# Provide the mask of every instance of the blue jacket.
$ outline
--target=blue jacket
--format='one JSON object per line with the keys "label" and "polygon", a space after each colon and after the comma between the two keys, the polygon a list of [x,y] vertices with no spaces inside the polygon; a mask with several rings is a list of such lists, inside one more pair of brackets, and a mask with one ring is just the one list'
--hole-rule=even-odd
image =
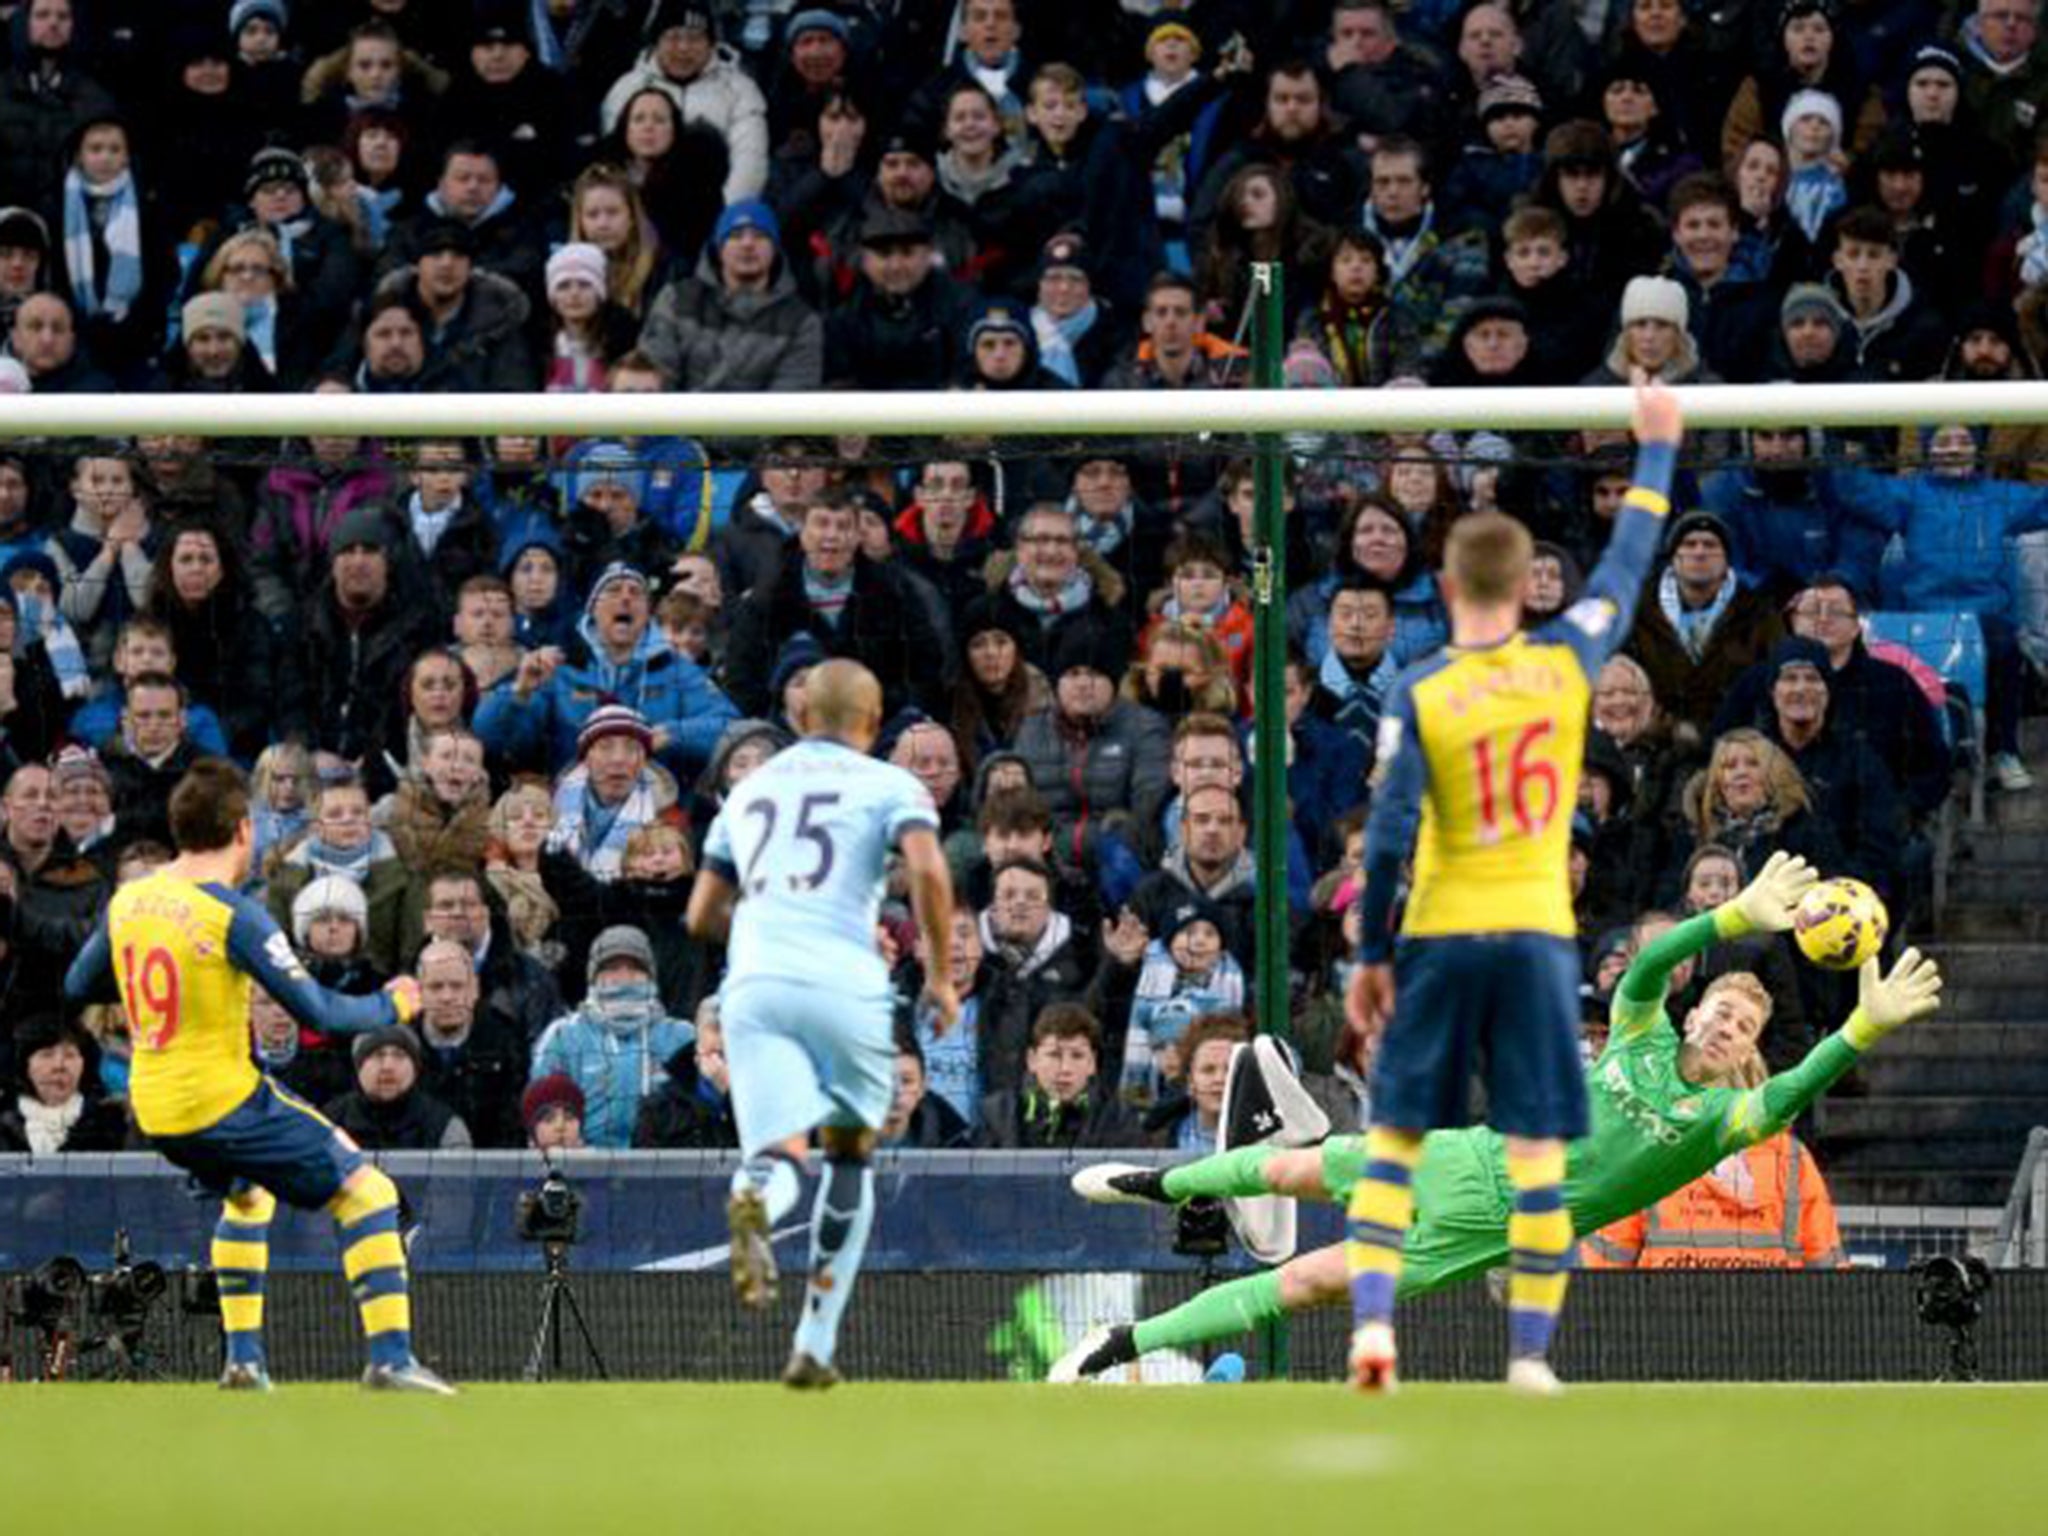
{"label": "blue jacket", "polygon": [[1763,475],[1747,467],[1715,472],[1703,481],[1700,505],[1723,518],[1734,539],[1733,561],[1746,584],[1785,594],[1801,589],[1815,574],[1833,571],[1848,577],[1865,600],[1875,596],[1885,536],[1853,516],[1841,505],[1828,470]]}
{"label": "blue jacket", "polygon": [[604,1148],[630,1148],[638,1108],[647,1095],[666,1080],[665,1063],[696,1038],[692,1024],[665,1016],[644,1029],[623,1033],[610,1029],[582,1009],[557,1019],[543,1032],[534,1050],[530,1079],[535,1082],[553,1073],[565,1073],[574,1080],[585,1096],[584,1137],[589,1146]]}
{"label": "blue jacket", "polygon": [[577,612],[571,590],[567,555],[560,535],[544,517],[534,516],[515,526],[503,529],[500,547],[499,574],[508,582],[522,554],[537,546],[553,556],[559,573],[556,600],[550,608],[534,616],[514,612],[515,640],[524,649],[537,649],[551,645],[568,646],[574,638]]}
{"label": "blue jacket", "polygon": [[1354,734],[1306,710],[1292,728],[1293,757],[1287,774],[1295,827],[1312,852],[1333,835],[1334,825],[1344,814],[1366,802],[1369,751]]}
{"label": "blue jacket", "polygon": [[[1400,667],[1440,649],[1449,639],[1448,617],[1433,574],[1425,570],[1400,587],[1393,595],[1395,630],[1388,650]],[[1319,667],[1328,650],[1328,609],[1342,578],[1332,573],[1290,596],[1286,607],[1289,636],[1300,645],[1312,664]]]}
{"label": "blue jacket", "polygon": [[[73,739],[103,754],[119,737],[124,700],[120,690],[111,688],[82,705],[72,718],[70,732]],[[186,735],[201,755],[226,757],[230,754],[220,719],[208,706],[190,701],[186,707]]]}
{"label": "blue jacket", "polygon": [[473,726],[491,752],[516,759],[543,759],[551,773],[575,761],[578,733],[598,706],[612,701],[636,708],[652,728],[667,735],[658,757],[670,770],[691,778],[709,759],[726,725],[739,717],[737,709],[702,668],[670,647],[658,626],[650,622],[632,657],[622,664],[611,663],[597,641],[587,612],[566,658],[544,687],[523,701],[514,694],[512,678],[502,682],[480,702]]}
{"label": "blue jacket", "polygon": [[1885,606],[1908,612],[1967,611],[2010,622],[2013,606],[2013,558],[2009,543],[2019,535],[2048,529],[2048,488],[2021,485],[1976,474],[1957,476],[1923,473],[1892,476],[1857,470],[1838,472],[1834,483],[1850,515],[1886,533],[1901,536],[1905,559],[1883,573]]}

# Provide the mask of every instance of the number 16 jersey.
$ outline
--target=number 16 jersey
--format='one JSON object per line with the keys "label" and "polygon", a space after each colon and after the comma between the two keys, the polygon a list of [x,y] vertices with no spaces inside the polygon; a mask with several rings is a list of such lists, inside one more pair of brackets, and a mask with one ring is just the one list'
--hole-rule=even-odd
{"label": "number 16 jersey", "polygon": [[746,776],[729,795],[706,836],[705,865],[732,883],[738,894],[728,949],[727,983],[767,976],[871,998],[888,995],[888,970],[876,947],[875,927],[884,891],[886,856],[905,830],[921,826],[937,832],[940,820],[930,794],[915,776],[828,739],[810,739],[788,748]]}

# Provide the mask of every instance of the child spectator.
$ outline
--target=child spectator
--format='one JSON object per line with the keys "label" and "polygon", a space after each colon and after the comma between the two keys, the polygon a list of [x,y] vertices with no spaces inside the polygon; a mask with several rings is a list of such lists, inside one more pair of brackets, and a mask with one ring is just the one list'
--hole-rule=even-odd
{"label": "child spectator", "polygon": [[1377,388],[1412,367],[1414,344],[1405,322],[1397,315],[1387,292],[1385,249],[1378,237],[1363,229],[1340,232],[1331,248],[1316,302],[1301,323],[1300,334],[1314,341],[1333,367],[1341,387]]}
{"label": "child spectator", "polygon": [[1787,151],[1788,175],[1785,200],[1794,222],[1810,241],[1816,241],[1828,220],[1848,203],[1847,186],[1841,171],[1842,108],[1837,100],[1822,90],[1795,91],[1785,106],[1781,127]]}
{"label": "child spectator", "polygon": [[1476,109],[1482,138],[1464,147],[1445,182],[1444,217],[1452,230],[1474,228],[1491,233],[1535,186],[1543,170],[1538,145],[1544,103],[1535,83],[1517,73],[1495,76],[1479,92]]}
{"label": "child spectator", "polygon": [[1192,1023],[1211,1013],[1236,1011],[1244,1005],[1245,979],[1242,967],[1224,947],[1219,918],[1208,901],[1197,896],[1173,908],[1164,932],[1148,941],[1138,970],[1121,1073],[1121,1097],[1141,1106],[1159,1100],[1164,1085],[1184,1078],[1187,1058],[1181,1047]]}

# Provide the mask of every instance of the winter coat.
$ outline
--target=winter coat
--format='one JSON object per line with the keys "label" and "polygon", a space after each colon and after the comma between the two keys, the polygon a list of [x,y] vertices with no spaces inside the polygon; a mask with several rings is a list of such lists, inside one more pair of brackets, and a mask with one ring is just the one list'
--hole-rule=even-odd
{"label": "winter coat", "polygon": [[948,387],[959,368],[974,307],[971,291],[936,270],[907,297],[887,296],[863,278],[848,297],[831,310],[825,325],[825,382],[830,388],[849,387],[871,390],[938,390]]}
{"label": "winter coat", "polygon": [[[992,556],[986,568],[986,621],[1016,637],[1024,659],[1056,683],[1054,660],[1069,637],[1093,629],[1105,651],[1114,650],[1129,660],[1136,635],[1126,604],[1127,586],[1109,562],[1083,545],[1079,562],[1093,582],[1093,592],[1085,605],[1059,614],[1035,612],[1019,598],[1008,580],[1017,560],[1011,551]],[[983,605],[977,604],[958,617],[957,632],[964,637],[976,633]]]}
{"label": "winter coat", "polygon": [[287,662],[271,625],[245,594],[223,587],[195,609],[172,596],[149,610],[170,625],[178,676],[194,701],[211,707],[226,729],[231,752],[241,762],[252,763],[277,732],[280,670]]}
{"label": "winter coat", "polygon": [[161,765],[153,765],[135,754],[122,739],[106,753],[105,764],[110,780],[110,798],[116,818],[115,840],[121,844],[145,839],[172,847],[169,813],[170,796],[199,755],[188,739],[182,740]]}
{"label": "winter coat", "polygon": [[771,680],[784,645],[801,632],[813,636],[826,656],[857,658],[873,673],[883,688],[885,717],[910,704],[936,717],[945,697],[947,661],[953,648],[947,638],[936,632],[924,607],[908,594],[902,578],[887,565],[856,557],[852,590],[836,625],[820,619],[812,609],[804,584],[805,561],[801,549],[791,544],[773,578],[745,596],[733,616],[726,656],[725,682],[745,714],[766,717],[775,712],[779,701],[772,697]]}
{"label": "winter coat", "polygon": [[1867,882],[1889,899],[1898,896],[1899,852],[1906,839],[1906,826],[1892,770],[1866,750],[1862,741],[1830,724],[1815,739],[1797,750],[1782,736],[1774,716],[1762,725],[1763,734],[1782,750],[1804,778],[1818,814],[1828,822],[1842,850],[1841,872]]}
{"label": "winter coat", "polygon": [[661,757],[692,770],[708,758],[725,726],[740,714],[697,664],[670,648],[658,627],[650,623],[632,657],[614,664],[599,647],[587,614],[561,665],[544,686],[524,701],[516,696],[509,678],[484,697],[473,726],[491,752],[523,762],[540,762],[551,772],[575,761],[577,737],[592,712],[605,702],[623,703],[637,709],[653,729],[667,731],[670,740]]}
{"label": "winter coat", "polygon": [[1837,572],[1849,579],[1857,593],[1874,597],[1884,538],[1852,517],[1835,494],[1832,472],[1824,470],[1763,470],[1751,467],[1733,467],[1705,477],[1698,505],[1721,516],[1735,540],[1730,556],[1745,583],[1787,599],[1820,572]]}
{"label": "winter coat", "polygon": [[[1085,1003],[1096,972],[1092,941],[1076,924],[1073,933],[1040,964],[1027,971],[997,950],[986,955],[972,995],[979,1001],[977,1020],[981,1033],[981,1062],[984,1085],[992,1091],[1013,1091],[1026,1079],[1024,1065],[1033,1026],[1046,1005],[1062,1002]],[[1121,1061],[1128,1009],[1122,1015],[1102,1018],[1105,1060]]]}
{"label": "winter coat", "polygon": [[815,310],[801,297],[786,264],[778,259],[770,285],[764,293],[733,293],[721,282],[715,259],[707,252],[694,276],[670,282],[654,301],[640,338],[640,348],[661,365],[677,391],[696,393],[818,390],[824,376],[824,324]]}
{"label": "winter coat", "polygon": [[631,1145],[641,1149],[717,1149],[738,1147],[738,1136],[731,1098],[700,1078],[694,1046],[676,1053],[666,1064],[667,1075],[640,1104]]}
{"label": "winter coat", "polygon": [[357,1088],[328,1103],[323,1111],[327,1118],[350,1136],[359,1147],[371,1151],[429,1151],[466,1149],[474,1145],[468,1128],[454,1110],[421,1087],[417,1086],[390,1104],[375,1102]]}
{"label": "winter coat", "polygon": [[293,723],[306,730],[308,744],[331,751],[360,764],[375,762],[384,752],[404,752],[401,688],[405,672],[417,654],[441,636],[436,616],[416,605],[406,605],[395,591],[359,625],[352,628],[341,612],[329,578],[312,599],[305,614],[299,671],[304,695]]}
{"label": "winter coat", "polygon": [[529,1044],[523,1032],[503,1019],[480,1008],[469,1034],[461,1045],[451,1050],[437,1046],[431,1033],[421,1028],[424,1063],[419,1083],[426,1093],[450,1108],[468,1127],[474,1144],[480,1148],[521,1148],[527,1141],[520,1116],[521,1098],[529,1079]]}
{"label": "winter coat", "polygon": [[[500,278],[525,297],[541,292],[547,250],[524,202],[516,197],[507,207],[464,222],[474,242],[473,264],[478,275]],[[393,225],[377,267],[376,286],[383,289],[401,272],[417,265],[424,235],[445,216],[429,205]]]}
{"label": "winter coat", "polygon": [[750,496],[736,503],[725,527],[714,536],[712,551],[730,605],[778,572],[787,550],[795,545],[795,537],[767,519],[755,506]]}
{"label": "winter coat", "polygon": [[[114,1099],[88,1095],[84,1100],[80,1117],[71,1127],[57,1153],[116,1152],[126,1150],[130,1140],[130,1123],[124,1103]],[[0,1107],[0,1154],[28,1153],[31,1149],[26,1120],[18,1105],[17,1095],[9,1091]]]}
{"label": "winter coat", "polygon": [[421,875],[438,868],[480,869],[490,834],[489,822],[491,806],[482,786],[462,805],[448,806],[420,779],[408,778],[397,787],[389,801],[379,808],[384,812],[380,823],[405,866]]}
{"label": "winter coat", "polygon": [[770,168],[766,101],[735,49],[719,43],[702,72],[686,83],[677,83],[660,71],[652,46],[606,92],[598,112],[603,132],[612,133],[631,98],[646,88],[660,88],[674,100],[685,123],[705,123],[722,135],[728,151],[728,167],[722,190],[726,205],[760,196],[766,187]]}
{"label": "winter coat", "polygon": [[[386,977],[406,970],[422,926],[424,881],[415,882],[405,865],[397,857],[372,858],[366,878],[360,882],[368,910],[362,952],[369,965]],[[269,881],[266,899],[271,916],[287,934],[292,931],[292,903],[317,875],[302,845],[292,850]]]}
{"label": "winter coat", "polygon": [[630,1146],[640,1105],[664,1079],[666,1062],[695,1039],[695,1028],[684,1020],[662,1016],[645,1028],[622,1034],[606,1027],[585,1008],[562,1016],[547,1028],[533,1050],[532,1080],[558,1073],[569,1075],[583,1092],[586,1104],[583,1136],[592,1147],[623,1149]]}
{"label": "winter coat", "polygon": [[1668,718],[1705,729],[1735,678],[1762,659],[1785,632],[1774,604],[1762,592],[1738,587],[1707,642],[1702,660],[1694,663],[1657,599],[1657,577],[1652,577],[1624,648],[1641,663],[1651,680],[1656,699]]}
{"label": "winter coat", "polygon": [[983,1098],[975,1146],[992,1149],[1063,1150],[1136,1147],[1146,1145],[1144,1135],[1131,1121],[1099,1073],[1079,1099],[1064,1105],[1052,1103],[1034,1085],[993,1090]]}
{"label": "winter coat", "polygon": [[[411,386],[421,392],[529,392],[537,387],[541,376],[526,333],[532,310],[527,296],[511,280],[479,267],[472,272],[468,292],[451,319],[427,336],[425,364]],[[407,266],[398,268],[379,284],[379,293],[414,291],[418,269]]]}
{"label": "winter coat", "polygon": [[[318,588],[328,569],[329,543],[336,528],[354,507],[388,498],[396,486],[390,470],[374,462],[333,470],[310,460],[299,464],[285,463],[273,468],[264,480],[260,505],[250,536],[257,605],[272,620],[296,619],[299,609]],[[365,448],[364,458],[376,459],[375,449]]]}
{"label": "winter coat", "polygon": [[0,837],[0,857],[15,870],[15,894],[12,903],[0,903],[0,925],[13,965],[13,985],[6,998],[12,1018],[63,1006],[63,979],[74,956],[83,949],[98,923],[112,886],[93,862],[78,853],[68,835],[60,831],[41,867],[32,874],[25,870],[10,843]]}
{"label": "winter coat", "polygon": [[1883,305],[1868,319],[1858,319],[1848,301],[1839,273],[1829,273],[1826,282],[1851,315],[1843,339],[1851,348],[1861,375],[1872,382],[1910,382],[1935,378],[1941,371],[1949,342],[1949,329],[1930,305],[1918,298],[1910,276],[1903,269],[1892,274],[1890,290]]}
{"label": "winter coat", "polygon": [[1781,294],[1769,283],[1727,276],[1704,288],[1677,257],[1670,275],[1686,293],[1688,304],[1688,327],[1707,369],[1730,383],[1754,383],[1766,377],[1771,339],[1776,333]]}
{"label": "winter coat", "polygon": [[1171,736],[1163,717],[1144,707],[1119,698],[1093,729],[1082,735],[1069,730],[1057,708],[1029,718],[1019,730],[1015,749],[1030,769],[1033,786],[1053,817],[1056,844],[1067,858],[1082,860],[1108,820],[1149,827],[1155,824],[1170,789]]}
{"label": "winter coat", "polygon": [[[49,224],[53,243],[61,246],[64,180],[75,136],[88,120],[118,113],[118,103],[101,84],[78,68],[78,50],[72,49],[55,74],[46,78],[36,63],[17,52],[15,62],[0,78],[0,186],[6,189],[8,201],[41,214]],[[15,15],[25,28],[26,7]]]}
{"label": "winter coat", "polygon": [[1927,473],[1894,476],[1849,469],[1835,473],[1834,484],[1852,518],[1902,540],[1905,559],[1883,571],[1884,607],[1911,612],[1965,611],[2009,621],[2013,610],[2013,568],[2008,545],[2018,535],[2048,529],[2048,489],[1970,475],[1956,476]]}

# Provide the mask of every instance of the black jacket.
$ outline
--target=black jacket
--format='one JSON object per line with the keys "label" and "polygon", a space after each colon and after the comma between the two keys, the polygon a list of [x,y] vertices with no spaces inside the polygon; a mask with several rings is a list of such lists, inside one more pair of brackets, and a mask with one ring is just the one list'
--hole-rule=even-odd
{"label": "black jacket", "polygon": [[1144,1145],[1147,1139],[1131,1122],[1098,1076],[1081,1098],[1063,1106],[1047,1099],[1034,1085],[995,1090],[984,1096],[977,1146],[994,1149],[1057,1149],[1134,1147]]}
{"label": "black jacket", "polygon": [[[75,1123],[58,1151],[63,1153],[123,1151],[130,1143],[130,1123],[124,1106],[120,1101],[87,1095],[80,1119]],[[25,1153],[30,1151],[25,1119],[18,1106],[16,1094],[8,1092],[0,1109],[0,1153]]]}
{"label": "black jacket", "polygon": [[666,1077],[642,1100],[636,1119],[631,1146],[650,1149],[737,1148],[738,1136],[729,1094],[702,1091],[693,1046],[677,1052],[666,1064]]}
{"label": "black jacket", "polygon": [[352,629],[342,617],[330,577],[321,587],[306,618],[299,674],[303,686],[302,721],[310,745],[331,750],[353,761],[372,762],[388,749],[403,757],[404,737],[401,684],[413,657],[440,636],[434,614],[417,603],[404,602],[396,586],[365,624]]}
{"label": "black jacket", "polygon": [[465,1042],[453,1050],[439,1049],[423,1031],[425,1062],[420,1082],[427,1095],[447,1106],[468,1125],[474,1145],[481,1148],[520,1148],[527,1141],[519,1112],[530,1064],[530,1047],[522,1031],[501,1014],[482,1008]]}
{"label": "black jacket", "polygon": [[793,544],[787,548],[773,577],[746,596],[735,613],[728,643],[725,680],[728,692],[744,715],[767,717],[775,711],[770,684],[781,648],[798,633],[810,632],[828,657],[851,657],[866,665],[883,687],[885,717],[910,704],[936,717],[944,706],[946,665],[954,647],[934,630],[928,611],[907,590],[900,576],[886,566],[856,557],[852,591],[836,625],[827,624],[815,615],[804,590],[804,553]]}
{"label": "black jacket", "polygon": [[470,1144],[458,1117],[450,1107],[417,1086],[401,1098],[388,1104],[371,1101],[358,1088],[326,1104],[323,1113],[366,1151],[434,1151],[450,1145],[460,1147]]}

